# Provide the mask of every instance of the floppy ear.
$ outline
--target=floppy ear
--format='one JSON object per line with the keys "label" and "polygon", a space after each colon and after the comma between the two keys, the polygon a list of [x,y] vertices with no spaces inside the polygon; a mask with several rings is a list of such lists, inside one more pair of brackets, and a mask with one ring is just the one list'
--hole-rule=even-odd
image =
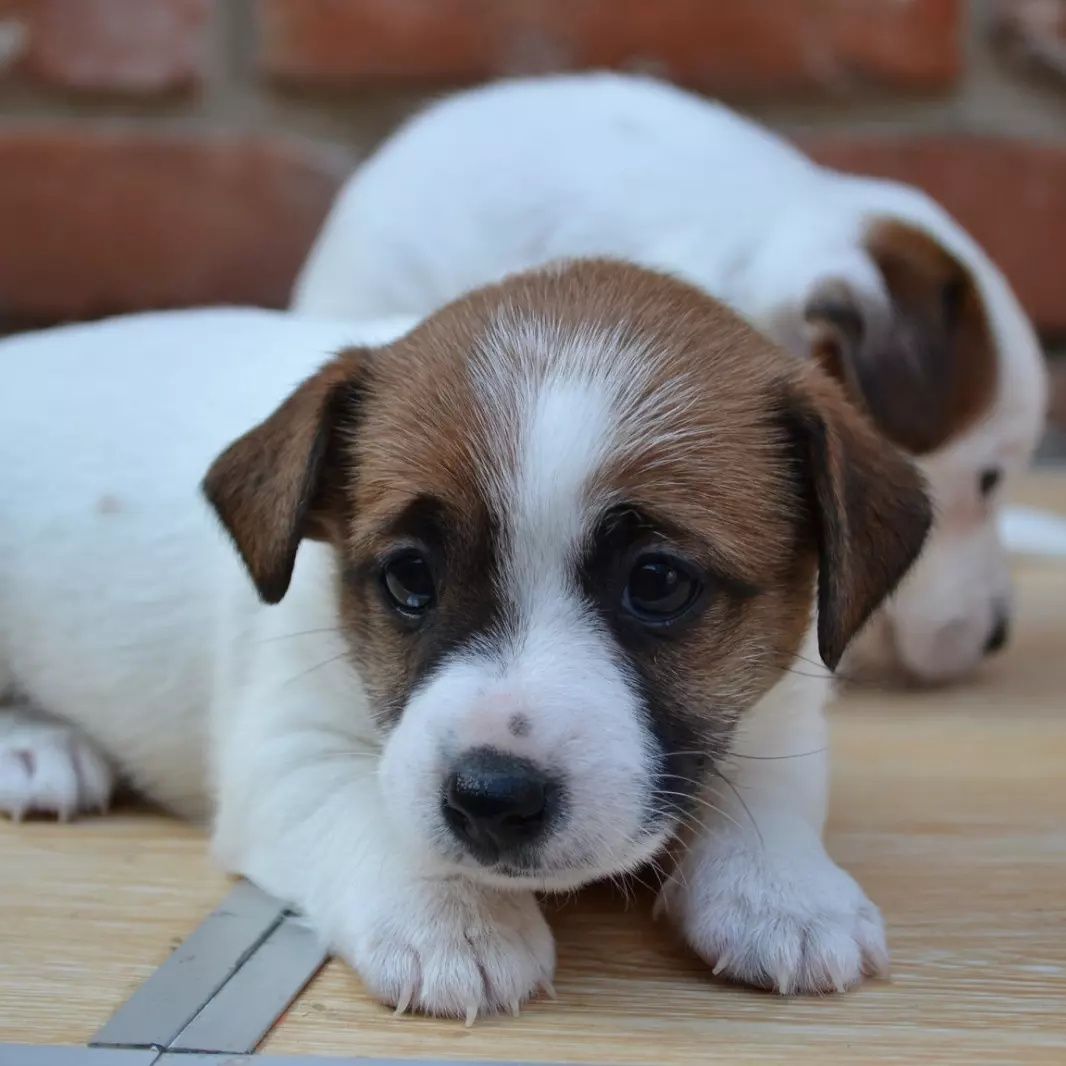
{"label": "floppy ear", "polygon": [[851,287],[845,279],[827,279],[810,294],[803,312],[810,352],[863,405],[883,434],[915,455],[932,451],[969,424],[990,402],[996,383],[997,361],[982,299],[970,272],[927,234],[898,222],[881,222],[870,229],[865,246],[883,278],[889,304]]}
{"label": "floppy ear", "polygon": [[802,368],[806,372],[791,396],[788,417],[819,561],[818,594],[818,635],[821,658],[831,670],[836,668],[847,645],[878,605],[891,593],[919,553],[931,523],[931,509],[921,476],[909,460],[872,428],[835,385],[813,367]]}
{"label": "floppy ear", "polygon": [[358,349],[347,351],[302,384],[271,416],[229,446],[214,462],[203,481],[203,491],[232,538],[262,598],[266,603],[278,603],[288,590],[299,542],[304,538],[328,539],[342,502],[343,464],[337,431],[356,417],[368,353]]}

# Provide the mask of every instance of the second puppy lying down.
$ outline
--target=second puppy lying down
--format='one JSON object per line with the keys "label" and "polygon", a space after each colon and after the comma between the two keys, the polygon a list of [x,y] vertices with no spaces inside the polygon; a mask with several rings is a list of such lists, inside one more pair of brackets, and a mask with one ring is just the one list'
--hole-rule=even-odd
{"label": "second puppy lying down", "polygon": [[[257,312],[206,312],[145,316],[4,341],[0,420],[0,792],[7,810],[82,808],[105,801],[116,774],[188,816],[212,811],[218,859],[304,910],[318,932],[387,1003],[459,1016],[516,1007],[553,976],[553,942],[533,892],[564,889],[656,861],[665,877],[660,903],[695,950],[724,975],[787,992],[843,989],[887,963],[879,912],[825,851],[827,675],[858,628],[916,557],[930,519],[919,477],[864,421],[819,370],[791,359],[696,289],[630,266],[591,261],[515,278],[457,301],[391,344],[348,348],[316,371],[325,347],[374,338],[358,329]],[[244,431],[209,468],[205,491],[244,560],[251,583],[196,490],[211,455]]]}
{"label": "second puppy lying down", "polygon": [[434,105],[399,129],[345,184],[300,276],[292,306],[302,313],[348,316],[388,313],[425,314],[470,288],[560,257],[607,254],[679,275],[724,300],[789,350],[824,363],[889,439],[913,455],[928,480],[938,519],[920,561],[849,651],[845,672],[867,671],[938,683],[964,675],[1007,642],[1010,625],[1010,580],[996,524],[1006,489],[1032,455],[1046,409],[1045,369],[1037,340],[1006,280],[958,224],[916,189],[821,168],[771,132],[724,107],[647,78],[587,73],[507,82],[469,90]]}

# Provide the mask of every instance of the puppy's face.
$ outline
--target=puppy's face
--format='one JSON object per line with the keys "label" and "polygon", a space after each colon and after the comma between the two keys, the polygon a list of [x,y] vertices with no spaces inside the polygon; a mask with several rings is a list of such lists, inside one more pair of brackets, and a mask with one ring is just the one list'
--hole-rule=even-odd
{"label": "puppy's face", "polygon": [[1006,555],[997,527],[1006,485],[1028,464],[1043,422],[1044,396],[1042,362],[1035,337],[1003,281],[991,276],[982,288],[970,272],[927,234],[896,222],[873,225],[865,243],[883,278],[885,300],[859,296],[841,281],[829,281],[815,294],[805,313],[813,352],[869,413],[885,436],[915,457],[928,482],[936,518],[926,549],[897,592],[849,650],[847,672],[902,673],[919,681],[942,682],[971,672],[982,659],[1005,645],[1010,627],[1011,594]]}
{"label": "puppy's face", "polygon": [[336,547],[338,613],[384,738],[379,778],[399,835],[439,866],[493,880],[560,888],[632,868],[654,854],[678,826],[696,817],[693,799],[708,783],[740,717],[787,670],[811,621],[817,573],[821,654],[834,666],[848,640],[917,554],[929,518],[918,478],[908,464],[879,441],[819,372],[787,358],[707,297],[669,279],[618,264],[580,263],[558,271],[522,276],[457,302],[387,349],[347,353],[306,384],[266,423],[232,446],[213,467],[205,486],[267,600],[283,595],[300,536],[323,536]]}

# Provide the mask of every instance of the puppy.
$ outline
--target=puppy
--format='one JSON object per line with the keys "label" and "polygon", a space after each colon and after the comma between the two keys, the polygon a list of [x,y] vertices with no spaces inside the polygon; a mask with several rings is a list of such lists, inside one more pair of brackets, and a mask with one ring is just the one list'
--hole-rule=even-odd
{"label": "puppy", "polygon": [[[534,896],[657,864],[664,882],[659,904],[716,972],[783,992],[839,991],[887,965],[879,911],[824,851],[828,674],[857,630],[918,554],[930,517],[920,477],[815,366],[792,359],[696,288],[631,266],[590,260],[513,278],[462,298],[388,344],[360,328],[249,311],[171,312],[58,330],[3,342],[5,386],[0,404],[0,683],[8,695],[0,740],[0,801],[11,814],[104,806],[117,775],[186,816],[212,815],[218,860],[303,910],[323,940],[357,969],[374,995],[399,1008],[466,1017],[517,1007],[553,977],[553,940]],[[212,453],[246,429],[207,470],[203,491],[237,550],[233,553],[195,489]],[[326,349],[356,341],[313,374]]]}
{"label": "puppy", "polygon": [[725,300],[781,344],[828,367],[889,439],[916,457],[929,482],[937,513],[936,529],[920,562],[851,651],[844,669],[939,683],[967,674],[1008,640],[1012,594],[996,521],[1006,484],[1030,459],[1045,410],[1044,370],[1036,338],[1003,277],[952,219],[915,189],[818,168],[790,145],[726,109],[651,80],[598,74],[506,83],[458,95],[428,110],[393,137],[351,180],[341,194],[296,286],[294,307],[311,314],[425,313],[469,288],[561,256],[612,255],[673,272]]}

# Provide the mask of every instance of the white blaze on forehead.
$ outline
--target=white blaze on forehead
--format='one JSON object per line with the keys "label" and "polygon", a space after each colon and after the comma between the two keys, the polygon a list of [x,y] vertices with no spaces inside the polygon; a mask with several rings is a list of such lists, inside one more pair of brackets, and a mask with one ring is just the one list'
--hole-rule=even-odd
{"label": "white blaze on forehead", "polygon": [[593,501],[589,499],[589,484],[606,459],[614,433],[611,407],[603,388],[596,383],[548,379],[539,386],[533,407],[521,429],[509,505],[504,520],[509,529],[510,562],[526,586],[551,578],[556,586],[579,546]]}
{"label": "white blaze on forehead", "polygon": [[604,493],[594,497],[592,489],[607,462],[664,444],[679,443],[686,437],[687,385],[680,380],[657,390],[649,388],[649,372],[655,361],[649,345],[618,328],[564,328],[553,321],[501,314],[477,354],[472,370],[486,422],[487,439],[498,452],[481,460],[487,498],[499,518],[504,535],[502,569],[506,588],[525,612],[555,600],[569,587],[574,561],[591,524],[611,501]]}

